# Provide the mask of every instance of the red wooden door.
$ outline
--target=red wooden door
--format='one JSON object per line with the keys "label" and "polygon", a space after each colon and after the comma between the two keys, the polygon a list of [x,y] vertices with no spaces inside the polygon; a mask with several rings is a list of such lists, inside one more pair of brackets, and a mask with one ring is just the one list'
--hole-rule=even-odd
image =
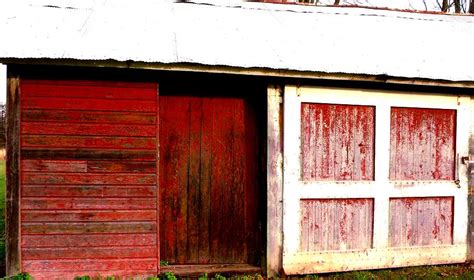
{"label": "red wooden door", "polygon": [[253,263],[258,252],[256,246],[257,232],[257,189],[255,168],[257,159],[254,111],[244,98],[232,97],[160,96],[160,233],[161,259],[172,264],[220,264]]}
{"label": "red wooden door", "polygon": [[469,98],[460,96],[318,88],[286,87],[285,91],[284,176],[284,243],[283,266],[286,273],[295,274],[462,262],[466,260],[467,206],[467,171],[460,158],[467,154],[470,124]]}
{"label": "red wooden door", "polygon": [[78,81],[52,81],[22,80],[21,88],[21,270],[32,274],[35,279],[71,279],[75,276],[86,275],[118,276],[156,275],[158,269],[157,216],[157,151],[156,147],[157,107],[157,84]]}

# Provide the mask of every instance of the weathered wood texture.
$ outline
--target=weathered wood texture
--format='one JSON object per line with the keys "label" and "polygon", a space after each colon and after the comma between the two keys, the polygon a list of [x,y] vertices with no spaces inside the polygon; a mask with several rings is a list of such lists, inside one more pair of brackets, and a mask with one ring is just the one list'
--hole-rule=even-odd
{"label": "weathered wood texture", "polygon": [[283,143],[283,110],[282,97],[283,89],[278,86],[269,86],[267,93],[267,186],[267,228],[266,237],[267,235],[266,258],[267,276],[270,277],[280,275],[282,271],[283,237]]}
{"label": "weathered wood texture", "polygon": [[451,197],[436,197],[434,198],[394,198],[390,199],[390,247],[397,247],[420,246],[437,245],[443,245],[452,244],[453,222],[453,207],[454,199]]}
{"label": "weathered wood texture", "polygon": [[374,176],[374,133],[375,107],[367,106],[334,105],[328,104],[302,103],[301,108],[302,174],[302,180],[329,180],[333,181],[346,180],[373,180]]}
{"label": "weathered wood texture", "polygon": [[160,236],[161,258],[173,264],[251,263],[256,255],[257,221],[257,212],[256,165],[257,159],[255,122],[254,111],[244,98],[230,97],[166,96],[162,94],[160,100],[160,224],[167,225],[160,228]]}
{"label": "weathered wood texture", "polygon": [[46,279],[87,275],[152,275],[157,273],[158,267],[157,218],[157,84],[148,84],[78,81],[51,81],[23,80],[21,84],[22,95],[21,102],[21,233],[21,269],[30,273],[37,279]]}
{"label": "weathered wood texture", "polygon": [[6,226],[5,230],[6,234],[6,271],[7,275],[13,275],[21,271],[20,262],[20,244],[19,246],[20,234],[20,87],[19,83],[20,81],[18,77],[8,77],[7,103],[6,118],[6,218]]}
{"label": "weathered wood texture", "polygon": [[391,108],[391,130],[390,153],[390,180],[450,180],[454,179],[455,166],[455,143],[456,121],[456,110],[432,109],[406,108],[395,108]]}
{"label": "weathered wood texture", "polygon": [[300,251],[317,251],[340,250],[363,249],[371,248],[372,244],[373,226],[373,199],[305,199],[300,201],[301,213],[301,228]]}
{"label": "weathered wood texture", "polygon": [[474,261],[474,121],[473,123],[474,117],[474,97],[471,97],[470,103],[471,115],[471,122],[470,126],[471,126],[470,132],[469,143],[469,148],[468,177],[468,181],[469,185],[468,190],[468,230],[467,241],[469,250],[468,251],[468,260]]}

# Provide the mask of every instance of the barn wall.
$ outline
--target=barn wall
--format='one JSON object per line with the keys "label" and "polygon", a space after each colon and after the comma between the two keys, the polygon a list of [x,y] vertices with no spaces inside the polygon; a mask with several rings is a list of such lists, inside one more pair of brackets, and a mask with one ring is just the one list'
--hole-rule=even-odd
{"label": "barn wall", "polygon": [[131,83],[70,81],[22,80],[20,84],[21,90],[21,120],[20,143],[21,147],[20,174],[21,270],[31,273],[37,279],[48,279],[81,275],[156,275],[158,267],[157,226],[157,169],[156,130],[157,124],[157,85],[152,83]]}

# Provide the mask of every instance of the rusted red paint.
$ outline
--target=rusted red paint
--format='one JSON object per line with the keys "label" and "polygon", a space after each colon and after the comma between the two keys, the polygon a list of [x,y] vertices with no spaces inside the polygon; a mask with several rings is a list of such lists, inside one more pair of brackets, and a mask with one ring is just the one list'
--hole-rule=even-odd
{"label": "rusted red paint", "polygon": [[302,103],[301,108],[302,174],[303,180],[373,180],[374,172],[374,140],[375,108],[368,106],[336,105],[328,104]]}
{"label": "rusted red paint", "polygon": [[244,98],[228,97],[170,96],[160,95],[160,201],[161,205],[160,224],[167,225],[160,228],[161,258],[175,264],[248,263],[250,256],[256,254],[255,242],[257,229],[254,205],[256,184],[255,176],[256,148],[255,120],[252,116],[251,109]]}
{"label": "rusted red paint", "polygon": [[455,110],[435,109],[405,108],[398,108],[396,107],[391,109],[391,136],[390,159],[390,180],[450,180],[454,179],[455,162],[455,137],[456,115]]}
{"label": "rusted red paint", "polygon": [[157,175],[156,132],[157,116],[157,85],[150,83],[124,83],[89,81],[50,81],[26,80],[21,83],[22,94],[21,107],[21,240],[22,270],[31,273],[36,279],[73,278],[72,275],[112,275],[123,276],[156,274],[158,270],[157,217]]}
{"label": "rusted red paint", "polygon": [[301,232],[300,247],[301,251],[316,251],[339,250],[362,249],[371,248],[372,244],[373,226],[373,199],[305,199],[300,202],[301,212]]}
{"label": "rusted red paint", "polygon": [[453,220],[453,209],[454,197],[435,197],[433,198],[394,198],[390,199],[390,246],[395,247],[423,246],[452,244]]}

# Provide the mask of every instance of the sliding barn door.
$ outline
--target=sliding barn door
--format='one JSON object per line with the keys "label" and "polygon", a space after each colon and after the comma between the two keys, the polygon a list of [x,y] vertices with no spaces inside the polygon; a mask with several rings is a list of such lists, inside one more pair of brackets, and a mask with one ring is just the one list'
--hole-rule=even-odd
{"label": "sliding barn door", "polygon": [[346,90],[326,88],[308,88],[286,87],[284,101],[284,245],[283,264],[286,274],[298,274],[461,262],[466,260],[467,206],[467,170],[462,158],[468,154],[468,137],[470,118],[468,98],[435,94],[424,94]]}

